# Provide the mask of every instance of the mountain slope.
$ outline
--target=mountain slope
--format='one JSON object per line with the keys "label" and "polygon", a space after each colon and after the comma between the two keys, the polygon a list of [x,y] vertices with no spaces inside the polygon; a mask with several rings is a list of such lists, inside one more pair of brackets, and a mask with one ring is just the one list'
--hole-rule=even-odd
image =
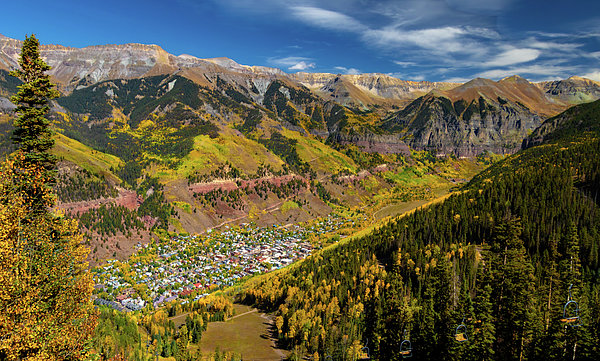
{"label": "mountain slope", "polygon": [[530,135],[523,141],[523,147],[527,148],[557,140],[582,137],[588,134],[594,135],[600,131],[600,124],[596,115],[600,113],[600,101],[595,101],[591,103],[573,107],[561,114],[546,120]]}
{"label": "mountain slope", "polygon": [[481,96],[468,102],[461,98],[453,103],[448,97],[429,94],[414,101],[404,109],[387,118],[380,127],[390,132],[398,132],[400,137],[412,148],[430,150],[438,154],[453,154],[460,156],[472,157],[487,151],[499,154],[511,154],[518,150],[523,138],[541,122],[540,117],[518,101],[512,101],[499,97],[492,99]]}
{"label": "mountain slope", "polygon": [[[512,154],[520,148],[521,141],[548,116],[554,115],[568,107],[570,103],[544,91],[539,87],[518,76],[512,76],[496,82],[486,79],[478,78],[446,91],[436,90],[412,102],[403,109],[387,117],[380,127],[386,131],[399,133],[400,138],[413,148],[431,150],[439,154],[452,153],[459,156],[473,156],[488,151],[500,154]],[[593,85],[585,90],[594,95]]]}
{"label": "mountain slope", "polygon": [[[42,55],[52,67],[51,74],[65,95],[59,102],[70,111],[88,115],[93,119],[108,118],[115,106],[122,109],[134,124],[151,114],[163,111],[167,103],[174,104],[176,97],[182,97],[182,104],[195,109],[200,107],[194,87],[200,88],[205,113],[217,115],[221,122],[232,123],[228,111],[244,120],[244,133],[253,137],[269,137],[273,127],[284,127],[301,133],[312,134],[340,145],[358,145],[363,151],[408,154],[408,146],[420,150],[431,150],[439,154],[454,154],[460,156],[474,156],[486,150],[503,154],[514,152],[524,137],[546,117],[553,116],[575,103],[597,99],[600,95],[600,83],[574,77],[567,80],[534,84],[518,76],[509,77],[496,82],[485,79],[475,79],[465,84],[405,81],[381,74],[342,75],[310,73],[287,74],[279,69],[241,65],[228,58],[201,59],[188,55],[174,56],[155,45],[125,44],[70,48],[57,45],[42,46]],[[15,67],[21,41],[0,36],[0,53],[4,70]],[[0,83],[0,109],[10,110],[10,104],[2,94]],[[91,93],[98,87],[106,94],[102,97]],[[137,86],[145,88],[132,90],[130,96],[122,92]],[[450,99],[452,107],[447,106],[444,99]],[[171,84],[178,76],[181,80]]]}
{"label": "mountain slope", "polygon": [[599,98],[600,96],[599,82],[588,79],[575,76],[573,76],[567,79],[547,82],[543,82],[538,84],[546,93],[564,102],[575,104],[589,102]]}
{"label": "mountain slope", "polygon": [[[363,346],[368,346],[373,359],[399,359],[402,340],[409,339],[412,344],[412,356],[418,360],[475,360],[483,358],[490,360],[517,359],[525,354],[530,359],[552,359],[560,349],[572,358],[576,349],[576,356],[590,360],[599,358],[600,324],[595,315],[600,311],[598,273],[600,269],[600,208],[594,199],[600,191],[600,133],[597,126],[600,122],[597,104],[584,104],[576,112],[560,114],[562,120],[548,137],[552,140],[522,151],[493,166],[476,177],[465,189],[442,202],[414,212],[314,255],[296,266],[249,282],[239,299],[276,313],[277,335],[297,357],[317,354],[321,357],[341,358],[345,355],[357,356]],[[568,292],[580,304],[580,316],[586,320],[578,329],[565,328],[563,309]],[[590,132],[578,136],[570,131],[579,125],[578,114],[589,114]],[[462,323],[469,343],[455,343],[455,329]]]}

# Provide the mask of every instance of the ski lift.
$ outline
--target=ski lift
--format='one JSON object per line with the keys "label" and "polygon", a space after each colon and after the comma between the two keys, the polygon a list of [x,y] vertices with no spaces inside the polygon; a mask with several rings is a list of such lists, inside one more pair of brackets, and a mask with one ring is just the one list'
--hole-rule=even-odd
{"label": "ski lift", "polygon": [[455,340],[458,342],[463,342],[468,341],[467,330],[466,326],[464,323],[464,315],[461,324],[460,324],[456,327],[455,332]]}
{"label": "ski lift", "polygon": [[406,336],[406,330],[404,330],[403,337],[403,341],[401,342],[400,349],[400,354],[403,358],[407,358],[412,357],[412,346],[410,341]]}
{"label": "ski lift", "polygon": [[580,321],[579,310],[579,306],[577,302],[572,299],[572,292],[571,290],[573,286],[571,283],[568,290],[568,296],[567,301],[563,308],[563,317],[559,320],[569,326],[573,327],[577,327],[581,325],[579,322]]}
{"label": "ski lift", "polygon": [[360,360],[369,360],[370,358],[370,351],[367,345],[368,345],[368,338],[367,341],[364,347],[362,348],[358,358]]}

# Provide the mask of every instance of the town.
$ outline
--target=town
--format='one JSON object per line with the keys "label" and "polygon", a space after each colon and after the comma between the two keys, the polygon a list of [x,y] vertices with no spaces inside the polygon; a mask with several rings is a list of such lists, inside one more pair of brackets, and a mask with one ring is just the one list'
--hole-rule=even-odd
{"label": "town", "polygon": [[336,242],[351,229],[367,219],[360,214],[342,215],[333,212],[327,217],[316,220],[308,224],[298,224],[285,226],[275,225],[267,227],[259,227],[254,224],[245,224],[238,226],[225,226],[224,231],[210,230],[201,235],[190,235],[182,234],[164,238],[145,244],[136,244],[137,251],[126,263],[109,259],[105,265],[94,268],[94,278],[96,285],[96,296],[95,303],[109,306],[124,312],[158,308],[163,304],[176,300],[183,304],[193,300],[197,300],[215,290],[234,285],[244,278],[284,267],[308,256],[315,250],[327,244]]}

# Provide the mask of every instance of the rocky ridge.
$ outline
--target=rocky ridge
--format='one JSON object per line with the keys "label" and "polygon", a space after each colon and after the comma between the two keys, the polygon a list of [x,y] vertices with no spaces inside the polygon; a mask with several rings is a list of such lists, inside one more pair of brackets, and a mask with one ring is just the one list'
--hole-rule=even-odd
{"label": "rocky ridge", "polygon": [[[343,143],[352,143],[369,152],[407,152],[408,147],[431,150],[438,154],[452,153],[461,156],[471,156],[486,150],[501,153],[510,153],[517,149],[520,141],[544,119],[557,114],[573,104],[600,98],[600,83],[577,77],[552,82],[532,83],[516,75],[497,81],[477,78],[464,84],[402,80],[383,74],[342,75],[318,73],[302,73],[288,74],[276,68],[242,65],[228,58],[201,59],[187,54],[176,56],[168,53],[158,45],[126,44],[75,48],[58,45],[41,46],[41,54],[52,67],[50,73],[65,95],[109,80],[126,79],[143,79],[158,75],[172,77],[181,75],[199,86],[202,92],[211,92],[211,106],[204,105],[203,111],[217,116],[220,122],[231,122],[231,106],[259,109],[250,123],[242,116],[247,131],[260,130],[258,136],[271,134],[269,127],[282,127]],[[0,36],[0,69],[7,70],[16,67],[21,41]],[[164,97],[175,84],[170,79],[153,98]],[[107,93],[108,100],[102,100],[93,107],[107,101],[127,107],[123,100]],[[0,93],[0,106],[4,112],[11,112],[7,96]],[[154,110],[160,112],[170,107],[168,95]],[[86,114],[94,111],[77,108],[77,113]],[[103,105],[104,117],[112,112]],[[151,108],[143,114],[153,113]],[[186,102],[190,106],[198,102]]]}

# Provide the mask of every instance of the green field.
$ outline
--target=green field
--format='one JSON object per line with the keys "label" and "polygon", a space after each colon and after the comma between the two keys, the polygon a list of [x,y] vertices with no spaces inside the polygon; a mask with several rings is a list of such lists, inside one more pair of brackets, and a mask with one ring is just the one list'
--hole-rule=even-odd
{"label": "green field", "polygon": [[236,316],[225,322],[213,322],[209,323],[207,330],[203,333],[200,348],[203,355],[213,353],[217,347],[222,351],[231,351],[242,355],[243,360],[281,360],[282,356],[287,357],[287,351],[276,349],[272,346],[273,342],[270,337],[269,326],[271,322],[269,316],[247,306],[235,304]]}

